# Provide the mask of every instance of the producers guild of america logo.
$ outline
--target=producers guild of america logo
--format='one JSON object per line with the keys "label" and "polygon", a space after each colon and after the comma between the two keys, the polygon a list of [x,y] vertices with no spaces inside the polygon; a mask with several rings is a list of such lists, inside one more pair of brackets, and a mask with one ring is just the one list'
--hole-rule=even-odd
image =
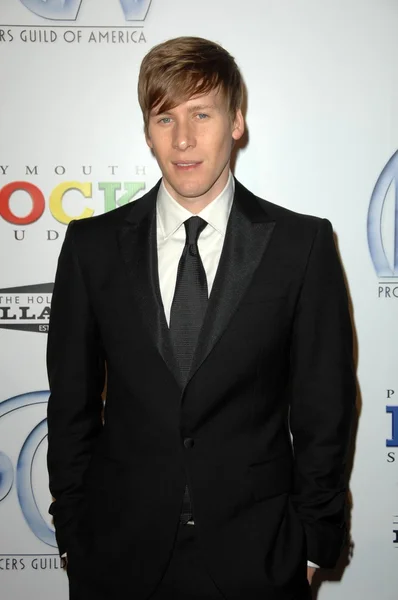
{"label": "producers guild of america logo", "polygon": [[47,510],[52,500],[48,487],[48,477],[46,467],[47,435],[47,426],[46,411],[49,393],[47,390],[19,395],[0,402],[0,571],[7,570],[17,572],[26,569],[40,570],[61,568],[56,546],[55,533]]}
{"label": "producers guild of america logo", "polygon": [[[14,42],[51,44],[61,42],[69,44],[86,42],[92,44],[139,44],[147,42],[144,30],[144,23],[150,11],[152,0],[107,0],[103,2],[84,0],[14,0],[17,9],[15,16],[16,22],[0,23],[0,43],[10,43]],[[19,15],[21,6],[27,9]]]}
{"label": "producers guild of america logo", "polygon": [[[37,15],[50,20],[76,20],[78,16],[81,6],[84,0],[19,0],[23,5]],[[124,14],[126,21],[142,21],[145,19],[151,4],[151,0],[107,0],[119,2]]]}
{"label": "producers guild of america logo", "polygon": [[0,289],[0,329],[4,329],[44,333],[48,333],[51,300],[54,284],[52,283],[39,284],[7,288]]}
{"label": "producers guild of america logo", "polygon": [[369,207],[367,227],[369,248],[374,267],[379,280],[378,293],[378,298],[398,299],[398,151],[396,151],[384,167],[377,181],[372,194]]}

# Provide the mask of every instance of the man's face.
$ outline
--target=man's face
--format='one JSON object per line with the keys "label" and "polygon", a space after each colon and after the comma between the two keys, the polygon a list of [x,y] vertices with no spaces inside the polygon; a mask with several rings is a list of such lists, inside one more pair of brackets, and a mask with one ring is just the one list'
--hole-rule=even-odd
{"label": "man's face", "polygon": [[244,132],[244,121],[240,109],[232,120],[223,94],[214,91],[206,95],[195,96],[166,112],[157,114],[153,111],[150,116],[146,138],[148,145],[153,151],[163,175],[165,186],[174,199],[192,212],[196,213],[218,196],[227,183],[229,171],[230,156],[234,140],[238,140]]}

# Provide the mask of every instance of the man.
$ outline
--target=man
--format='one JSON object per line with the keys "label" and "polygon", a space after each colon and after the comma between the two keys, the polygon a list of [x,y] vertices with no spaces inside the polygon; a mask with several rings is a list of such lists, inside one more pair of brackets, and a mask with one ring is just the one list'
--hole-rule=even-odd
{"label": "man", "polygon": [[[55,283],[48,346],[48,368],[51,391],[48,409],[50,488],[55,500],[51,506],[60,553],[67,553],[71,600],[123,598],[152,599],[304,600],[310,596],[309,582],[315,567],[334,567],[344,539],[345,464],[355,390],[352,356],[352,336],[345,289],[329,221],[294,213],[255,197],[229,174],[231,150],[244,131],[241,76],[233,58],[220,46],[204,39],[187,37],[171,40],[152,49],[142,62],[138,88],[147,141],[162,171],[162,180],[142,198],[109,214],[70,223],[61,254]],[[107,366],[107,393],[103,420],[101,395]]]}

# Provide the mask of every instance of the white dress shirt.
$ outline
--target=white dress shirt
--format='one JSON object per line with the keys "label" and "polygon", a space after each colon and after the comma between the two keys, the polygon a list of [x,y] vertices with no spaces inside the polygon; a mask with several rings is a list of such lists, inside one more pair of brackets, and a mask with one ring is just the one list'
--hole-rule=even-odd
{"label": "white dress shirt", "polygon": [[[167,323],[169,324],[171,307],[176,283],[178,265],[186,240],[184,222],[194,215],[173,199],[162,182],[159,189],[157,199],[157,236],[158,266],[160,290]],[[234,196],[234,178],[230,172],[228,181],[222,192],[197,215],[209,223],[201,233],[198,240],[198,247],[200,255],[206,273],[209,296],[211,291],[220,258],[223,245],[229,216]]]}

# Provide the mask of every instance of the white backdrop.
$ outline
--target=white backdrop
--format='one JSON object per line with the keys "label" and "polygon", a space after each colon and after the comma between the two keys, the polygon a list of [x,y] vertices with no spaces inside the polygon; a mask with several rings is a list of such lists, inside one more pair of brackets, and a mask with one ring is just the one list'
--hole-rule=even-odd
{"label": "white backdrop", "polygon": [[2,600],[47,600],[67,598],[66,575],[60,570],[47,509],[50,499],[47,489],[45,419],[48,384],[45,367],[46,329],[56,262],[65,231],[65,222],[87,209],[86,215],[101,213],[142,194],[156,182],[160,173],[144,142],[142,121],[136,97],[137,72],[142,58],[153,45],[177,35],[197,35],[218,41],[236,57],[248,87],[248,144],[239,152],[235,173],[242,183],[259,195],[291,209],[329,218],[334,226],[352,300],[358,346],[359,422],[350,488],[352,497],[352,557],[346,569],[323,574],[317,583],[319,600],[363,599],[396,600],[398,545],[398,375],[396,355],[398,332],[398,200],[395,195],[398,172],[398,133],[398,0],[201,0],[200,4],[181,0],[81,0],[0,0],[0,322],[1,381],[0,394],[0,580]]}

